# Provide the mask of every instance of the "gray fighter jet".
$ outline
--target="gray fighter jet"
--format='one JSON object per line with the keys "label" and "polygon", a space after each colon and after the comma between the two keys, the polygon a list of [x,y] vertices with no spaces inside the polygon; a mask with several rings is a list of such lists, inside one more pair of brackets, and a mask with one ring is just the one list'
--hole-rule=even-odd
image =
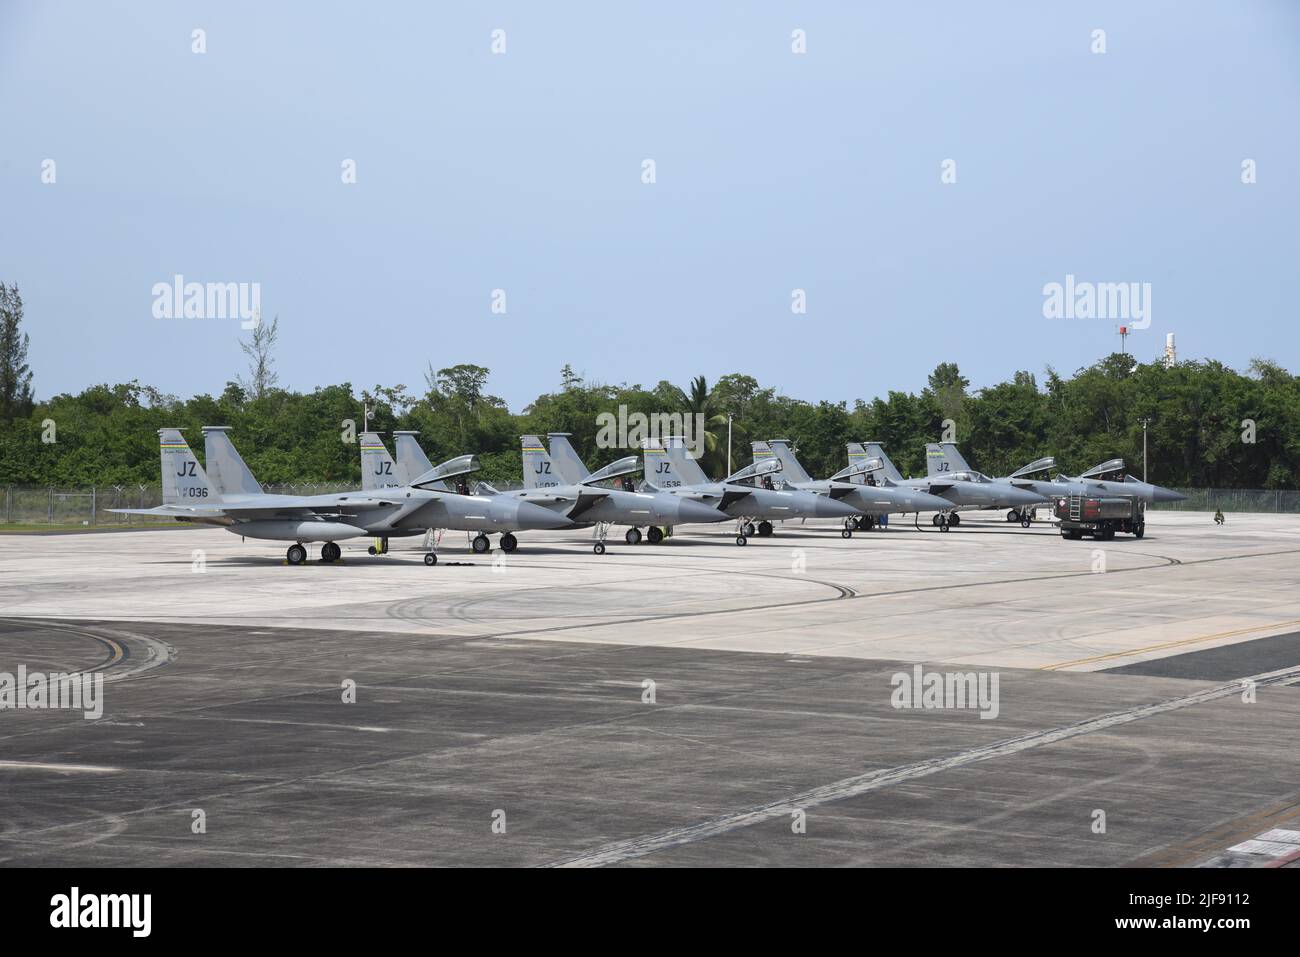
{"label": "gray fighter jet", "polygon": [[[524,484],[523,492],[507,493],[521,496],[528,501],[547,505],[567,515],[572,521],[595,525],[598,538],[594,548],[595,554],[605,554],[604,542],[611,524],[630,525],[625,540],[632,545],[641,541],[640,527],[649,526],[652,542],[662,526],[714,523],[726,520],[727,515],[710,506],[655,490],[636,491],[630,476],[642,470],[638,456],[628,456],[589,475],[567,440],[567,433],[551,433],[552,455],[535,435],[521,435]],[[618,479],[622,488],[607,488],[598,483]]]}
{"label": "gray fighter jet", "polygon": [[[134,514],[165,515],[188,521],[222,526],[241,537],[293,542],[286,555],[289,564],[301,564],[307,559],[306,543],[323,542],[320,559],[328,564],[342,555],[337,541],[368,536],[380,538],[421,532],[431,526],[498,531],[567,527],[569,523],[548,510],[512,500],[493,501],[433,491],[423,486],[473,471],[479,466],[473,456],[463,456],[433,470],[411,483],[368,491],[304,496],[265,493],[230,441],[227,427],[204,427],[208,473],[203,470],[178,429],[159,430],[164,504],[155,508],[114,510]],[[437,556],[432,551],[424,556],[427,565],[436,564]]]}
{"label": "gray fighter jet", "polygon": [[1057,472],[1053,479],[1031,479],[1032,475],[1047,472],[1055,466],[1055,458],[1047,457],[1038,460],[1016,471],[1007,479],[1019,486],[1029,488],[1050,499],[1074,495],[1097,495],[1135,497],[1147,504],[1183,501],[1187,497],[1177,491],[1141,481],[1126,473],[1124,459],[1116,458],[1102,463],[1073,478]]}
{"label": "gray fighter jet", "polygon": [[[1011,493],[1016,490],[1033,493],[1040,498],[1037,502],[1014,505],[1008,513],[1007,521],[1018,521],[1025,528],[1030,527],[1033,508],[1037,505],[1050,505],[1050,498],[1022,477],[1021,472],[1005,477],[990,477],[972,468],[967,464],[954,443],[927,443],[927,469],[931,478],[954,478],[972,482],[982,486],[991,485],[1000,489],[1003,498],[1013,498]],[[1039,466],[1044,460],[1039,460],[1030,466]],[[1000,502],[992,507],[999,507],[1004,503]]]}
{"label": "gray fighter jet", "polygon": [[857,514],[845,522],[844,537],[850,537],[853,528],[871,528],[883,514],[940,510],[951,508],[951,503],[925,490],[882,483],[876,479],[875,472],[884,465],[880,460],[851,461],[850,466],[825,480],[813,480],[798,460],[787,439],[774,439],[767,442],[758,441],[751,443],[755,464],[773,457],[782,464],[782,477],[788,487],[824,495],[851,506]]}
{"label": "gray fighter jet", "polygon": [[209,464],[234,480],[227,486],[211,481],[177,428],[159,429],[162,479],[163,504],[152,509],[114,509],[121,513],[170,516],[185,521],[221,526],[244,537],[295,542],[289,551],[289,561],[296,565],[307,558],[303,542],[325,542],[322,552],[337,549],[337,541],[366,535],[360,516],[396,506],[396,499],[381,495],[348,493],[307,496],[266,495],[251,476],[243,476],[227,462],[209,456]]}
{"label": "gray fighter jet", "polygon": [[1043,497],[1029,490],[951,474],[932,475],[925,478],[904,479],[878,442],[864,443],[849,443],[847,447],[850,466],[860,462],[879,460],[879,465],[869,470],[866,476],[889,488],[911,488],[927,492],[947,501],[946,511],[937,512],[931,521],[944,532],[951,525],[960,525],[959,507],[975,508],[1018,507],[1043,504]]}
{"label": "gray fighter jet", "polygon": [[[781,471],[781,462],[774,458],[752,463],[718,482],[709,481],[699,463],[691,457],[683,437],[667,437],[661,440],[648,439],[642,442],[647,486],[711,506],[738,520],[736,544],[743,546],[756,532],[761,538],[773,535],[773,522],[812,518],[827,519],[849,519],[859,515],[855,507],[832,497],[792,488],[776,489],[772,477]],[[651,529],[651,543],[659,540]]]}
{"label": "gray fighter jet", "polygon": [[[416,432],[396,432],[404,457],[395,462],[377,433],[367,432],[361,436],[363,490],[383,490],[402,489],[402,496],[420,504],[380,522],[371,522],[367,528],[381,533],[379,547],[371,547],[371,554],[387,553],[389,536],[425,534],[428,530],[452,529],[479,533],[471,541],[472,550],[480,555],[490,550],[489,532],[501,531],[500,546],[504,552],[515,552],[519,543],[513,531],[570,528],[572,523],[546,508],[499,493],[482,483],[472,491],[466,477],[478,468],[477,458],[466,454],[433,467],[414,439]],[[427,553],[425,561],[436,565],[436,551]]]}

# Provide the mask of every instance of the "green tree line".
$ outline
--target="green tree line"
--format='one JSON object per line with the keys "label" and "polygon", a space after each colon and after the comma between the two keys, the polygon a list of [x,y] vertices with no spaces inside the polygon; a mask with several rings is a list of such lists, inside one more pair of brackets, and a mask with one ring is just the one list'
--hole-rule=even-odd
{"label": "green tree line", "polygon": [[516,414],[488,391],[489,369],[472,364],[428,370],[422,390],[395,384],[358,390],[348,382],[306,392],[278,388],[269,376],[256,383],[230,382],[221,394],[178,398],[137,382],[104,384],[37,402],[32,398],[24,339],[13,322],[0,332],[11,346],[0,384],[0,484],[74,486],[158,483],[157,428],[182,427],[202,458],[201,425],[226,425],[251,468],[263,483],[360,482],[359,449],[344,441],[347,419],[361,428],[363,403],[371,407],[373,430],[414,429],[434,462],[470,451],[481,455],[483,479],[506,484],[520,480],[519,434],[565,431],[592,469],[629,453],[595,446],[601,412],[702,414],[706,429],[704,467],[715,478],[726,472],[728,415],[733,429],[733,468],[747,464],[751,439],[787,438],[796,442],[801,459],[815,477],[825,477],[846,465],[845,442],[879,440],[904,474],[924,474],[924,443],[938,440],[948,419],[968,462],[990,475],[1004,475],[1042,455],[1055,455],[1060,469],[1072,474],[1117,455],[1141,474],[1143,418],[1148,420],[1149,479],[1175,487],[1300,488],[1300,380],[1272,361],[1256,360],[1243,374],[1216,362],[1136,363],[1130,355],[1114,354],[1067,377],[1047,368],[1041,385],[1030,372],[1016,372],[1011,380],[973,391],[954,363],[940,364],[923,388],[852,404],[787,398],[742,372],[723,375],[710,385],[702,376],[683,387],[662,380],[652,387],[585,382],[565,366],[556,387]]}

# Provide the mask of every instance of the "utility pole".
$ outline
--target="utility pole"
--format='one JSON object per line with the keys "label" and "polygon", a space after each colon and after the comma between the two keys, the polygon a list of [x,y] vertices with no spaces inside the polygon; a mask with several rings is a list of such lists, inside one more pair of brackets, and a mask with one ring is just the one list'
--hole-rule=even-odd
{"label": "utility pole", "polygon": [[1143,483],[1147,482],[1147,428],[1151,418],[1144,417],[1140,419],[1143,429]]}
{"label": "utility pole", "polygon": [[727,475],[733,475],[732,462],[732,425],[733,413],[728,412],[728,458]]}

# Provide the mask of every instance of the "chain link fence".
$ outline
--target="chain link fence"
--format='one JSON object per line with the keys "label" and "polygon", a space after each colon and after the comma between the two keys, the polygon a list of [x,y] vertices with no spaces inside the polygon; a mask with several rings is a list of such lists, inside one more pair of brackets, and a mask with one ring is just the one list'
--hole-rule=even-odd
{"label": "chain link fence", "polygon": [[[172,517],[119,514],[109,510],[120,508],[151,508],[162,504],[161,487],[156,485],[139,485],[81,488],[46,487],[42,488],[11,486],[5,488],[0,503],[0,525],[107,526],[174,525],[177,521]],[[305,483],[292,485],[264,485],[266,493],[308,495],[356,491],[358,487],[350,483]]]}
{"label": "chain link fence", "polygon": [[[120,487],[63,488],[55,487],[40,488],[11,486],[5,488],[0,506],[0,525],[106,526],[175,525],[175,518],[118,514],[109,510],[117,508],[150,508],[161,504],[161,487],[154,484]],[[1188,497],[1184,502],[1153,504],[1150,509],[1213,512],[1300,513],[1300,490],[1194,489],[1176,489]],[[310,495],[358,491],[351,483],[303,483],[290,485],[267,485],[264,490],[272,494]],[[516,483],[491,483],[499,491],[509,491],[519,487]]]}
{"label": "chain link fence", "polygon": [[1148,507],[1155,510],[1211,511],[1220,510],[1224,512],[1291,513],[1300,512],[1300,491],[1294,490],[1218,489],[1197,489],[1179,488],[1175,490],[1188,497],[1183,502],[1154,504]]}

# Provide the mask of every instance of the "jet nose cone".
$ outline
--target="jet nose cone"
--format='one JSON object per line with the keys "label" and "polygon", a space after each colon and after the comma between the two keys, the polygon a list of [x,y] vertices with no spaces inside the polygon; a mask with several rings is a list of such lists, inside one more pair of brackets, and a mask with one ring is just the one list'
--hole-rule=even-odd
{"label": "jet nose cone", "polygon": [[678,501],[677,520],[679,524],[693,524],[716,523],[729,517],[714,507],[686,499]]}
{"label": "jet nose cone", "polygon": [[1152,498],[1153,502],[1174,502],[1185,501],[1187,496],[1170,489],[1152,485]]}
{"label": "jet nose cone", "polygon": [[910,511],[941,511],[953,508],[953,502],[945,498],[927,493],[916,493],[908,496],[907,503]]}
{"label": "jet nose cone", "polygon": [[828,519],[838,519],[855,517],[861,514],[858,509],[842,501],[836,500],[824,495],[813,495],[812,509],[814,517]]}
{"label": "jet nose cone", "polygon": [[1035,492],[1025,489],[1014,488],[1010,490],[1007,496],[1009,505],[1018,506],[1042,504],[1047,501],[1043,496]]}
{"label": "jet nose cone", "polygon": [[559,512],[530,502],[519,502],[516,519],[519,530],[545,530],[567,528],[572,524],[569,519]]}

